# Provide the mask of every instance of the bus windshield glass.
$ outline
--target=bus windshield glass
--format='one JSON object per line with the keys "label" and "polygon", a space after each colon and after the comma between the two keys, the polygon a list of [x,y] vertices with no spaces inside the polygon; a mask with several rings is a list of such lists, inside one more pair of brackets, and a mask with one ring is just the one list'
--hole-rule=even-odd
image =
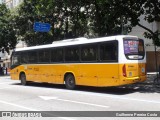
{"label": "bus windshield glass", "polygon": [[145,54],[144,47],[144,43],[142,39],[136,40],[128,39],[124,39],[124,53],[127,59],[134,60],[139,59],[137,60],[142,59],[143,59]]}

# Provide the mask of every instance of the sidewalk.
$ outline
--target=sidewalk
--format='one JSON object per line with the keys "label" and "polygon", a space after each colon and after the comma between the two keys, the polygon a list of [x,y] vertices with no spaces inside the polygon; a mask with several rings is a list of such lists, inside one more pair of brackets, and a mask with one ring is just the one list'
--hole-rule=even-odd
{"label": "sidewalk", "polygon": [[5,75],[7,74],[3,75],[0,75],[0,77],[10,76],[10,74]]}
{"label": "sidewalk", "polygon": [[137,92],[150,93],[160,93],[160,84],[155,83],[154,80],[157,76],[155,72],[153,73],[147,73],[147,80],[143,82],[137,83],[130,85],[130,88],[137,89]]}
{"label": "sidewalk", "polygon": [[154,81],[156,77],[157,79],[157,74],[160,74],[157,72],[148,72],[147,75],[147,80],[144,82],[142,83],[147,84],[155,84]]}

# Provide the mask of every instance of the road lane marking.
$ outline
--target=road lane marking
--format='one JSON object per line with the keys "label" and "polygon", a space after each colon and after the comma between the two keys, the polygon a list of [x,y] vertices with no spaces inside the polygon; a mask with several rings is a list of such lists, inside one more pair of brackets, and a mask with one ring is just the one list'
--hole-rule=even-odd
{"label": "road lane marking", "polygon": [[8,86],[10,87],[6,87],[0,88],[0,89],[4,89],[16,87],[14,86]]}
{"label": "road lane marking", "polygon": [[[31,111],[41,111],[36,109],[35,109],[27,107],[26,107],[19,105],[8,102],[0,100],[0,104],[1,103],[13,106],[25,109]],[[66,120],[75,120],[75,119],[64,117],[57,117],[58,118]],[[54,116],[56,117],[56,115]]]}
{"label": "road lane marking", "polygon": [[21,108],[32,111],[39,111],[39,110],[27,107],[26,107],[12,103],[0,100],[0,104],[1,103],[9,105]]}
{"label": "road lane marking", "polygon": [[127,100],[141,102],[152,103],[156,104],[160,104],[160,101],[152,100],[138,99],[134,98],[126,97],[119,95],[111,95],[100,93],[93,93],[87,92],[81,91],[83,92],[79,91],[67,90],[53,90],[56,91],[61,92],[61,91],[69,93],[74,93],[78,94],[76,93],[83,95],[89,95],[102,97],[111,98],[116,98],[116,100]]}
{"label": "road lane marking", "polygon": [[45,100],[58,99],[58,97],[48,96],[38,96],[41,98]]}
{"label": "road lane marking", "polygon": [[55,96],[51,97],[53,96],[38,96],[41,98],[45,100],[53,100],[51,99],[61,101],[70,102],[74,103],[87,105],[94,106],[98,107],[109,108],[109,106],[102,105],[89,103],[85,102],[76,101],[64,99],[60,99],[57,97],[53,97]]}
{"label": "road lane marking", "polygon": [[76,101],[69,100],[63,99],[55,99],[61,101],[62,101],[75,103],[87,105],[94,106],[98,107],[109,108],[109,106],[102,105],[89,103]]}
{"label": "road lane marking", "polygon": [[160,104],[160,101],[148,100],[140,99],[130,98],[118,96],[107,96],[105,97],[114,98],[126,100],[137,101],[142,102],[155,103]]}
{"label": "road lane marking", "polygon": [[[160,104],[160,101],[151,100],[139,99],[126,97],[115,95],[99,95],[96,93],[97,94],[91,93],[92,94],[88,93],[86,94],[88,94],[96,96],[98,96],[110,98],[116,98],[116,100],[128,100],[133,101],[144,102],[151,103]],[[82,94],[82,93],[81,92],[81,94]]]}
{"label": "road lane marking", "polygon": [[[0,84],[10,84],[10,83],[15,83],[15,82],[2,82],[2,83],[0,83]],[[17,82],[16,83],[17,83]]]}
{"label": "road lane marking", "polygon": [[160,104],[160,101],[150,100],[139,99],[126,97],[114,95],[113,96],[111,95],[97,95],[95,96],[100,96],[110,98],[116,98],[116,100],[121,100],[119,99],[124,100],[128,100],[133,101],[144,102],[151,103]]}

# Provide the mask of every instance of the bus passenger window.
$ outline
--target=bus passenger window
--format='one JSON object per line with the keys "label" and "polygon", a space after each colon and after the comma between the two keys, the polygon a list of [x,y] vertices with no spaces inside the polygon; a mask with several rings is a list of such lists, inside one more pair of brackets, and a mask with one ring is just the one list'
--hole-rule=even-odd
{"label": "bus passenger window", "polygon": [[14,54],[12,58],[12,65],[19,65],[21,63],[21,59],[20,52],[19,54],[18,52]]}
{"label": "bus passenger window", "polygon": [[39,62],[50,62],[50,51],[48,50],[40,50],[39,52],[38,50]]}
{"label": "bus passenger window", "polygon": [[22,52],[21,55],[21,63],[24,64],[28,63],[28,56],[27,52]]}
{"label": "bus passenger window", "polygon": [[108,43],[106,42],[105,44],[101,44],[100,47],[100,60],[104,61],[108,61],[112,62],[113,61],[117,61],[118,57],[117,42],[111,42],[113,43],[109,42]]}
{"label": "bus passenger window", "polygon": [[36,63],[38,60],[37,52],[35,51],[29,51],[28,54],[28,62],[31,63]]}
{"label": "bus passenger window", "polygon": [[63,49],[57,48],[53,49],[51,51],[51,62],[63,62]]}
{"label": "bus passenger window", "polygon": [[76,62],[79,61],[79,51],[78,47],[74,47],[76,46],[73,47],[69,47],[65,48],[65,61],[72,61]]}
{"label": "bus passenger window", "polygon": [[87,47],[82,47],[81,50],[81,57],[82,61],[96,61],[97,51],[96,53],[97,49],[96,51],[96,46],[85,46]]}

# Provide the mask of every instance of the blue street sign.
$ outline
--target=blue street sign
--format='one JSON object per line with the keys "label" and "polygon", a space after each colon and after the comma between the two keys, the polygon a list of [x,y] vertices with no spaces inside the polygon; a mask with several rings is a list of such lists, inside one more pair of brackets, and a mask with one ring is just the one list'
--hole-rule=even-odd
{"label": "blue street sign", "polygon": [[48,23],[35,22],[33,27],[34,31],[39,32],[49,32],[51,27],[52,26]]}

